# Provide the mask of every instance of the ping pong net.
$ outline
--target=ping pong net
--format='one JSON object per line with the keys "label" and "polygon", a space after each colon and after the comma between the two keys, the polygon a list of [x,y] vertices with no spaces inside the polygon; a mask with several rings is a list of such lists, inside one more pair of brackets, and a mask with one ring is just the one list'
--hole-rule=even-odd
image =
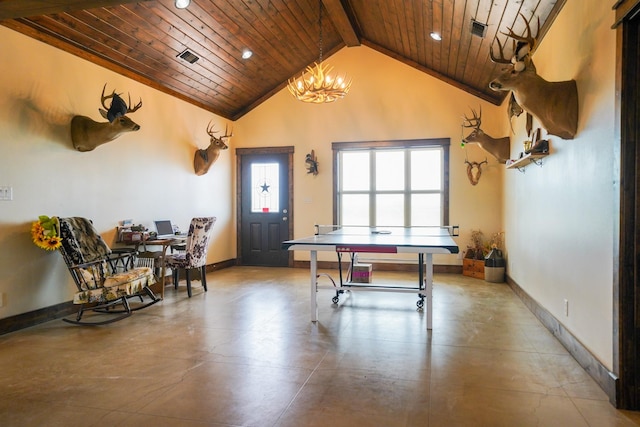
{"label": "ping pong net", "polygon": [[314,227],[316,236],[325,235],[351,235],[355,236],[378,235],[417,236],[422,236],[426,237],[431,236],[435,237],[440,236],[450,236],[454,237],[459,236],[459,226],[455,225],[445,226],[416,226],[412,227],[392,226],[353,226],[331,225],[322,225],[316,224]]}

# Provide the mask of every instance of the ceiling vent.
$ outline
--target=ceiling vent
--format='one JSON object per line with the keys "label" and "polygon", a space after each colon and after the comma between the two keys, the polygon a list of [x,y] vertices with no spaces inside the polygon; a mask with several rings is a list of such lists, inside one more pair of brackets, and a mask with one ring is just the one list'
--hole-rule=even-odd
{"label": "ceiling vent", "polygon": [[181,53],[177,56],[188,62],[192,64],[199,60],[199,57],[193,53],[188,49],[186,49]]}
{"label": "ceiling vent", "polygon": [[473,19],[471,21],[472,26],[471,29],[471,34],[478,37],[483,38],[485,37],[487,28],[487,25],[479,22]]}

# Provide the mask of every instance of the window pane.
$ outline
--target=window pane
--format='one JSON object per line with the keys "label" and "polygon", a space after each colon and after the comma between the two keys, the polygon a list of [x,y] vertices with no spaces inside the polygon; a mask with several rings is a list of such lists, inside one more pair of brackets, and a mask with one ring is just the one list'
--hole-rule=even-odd
{"label": "window pane", "polygon": [[375,153],[376,155],[376,190],[380,191],[391,190],[404,190],[404,174],[405,166],[404,159],[405,155],[404,151],[379,151]]}
{"label": "window pane", "polygon": [[442,207],[443,196],[448,190],[448,181],[445,175],[448,168],[444,161],[449,151],[449,142],[432,141],[426,140],[424,145],[405,146],[403,142],[390,141],[386,144],[363,144],[357,148],[350,144],[344,144],[345,149],[338,149],[336,156],[339,166],[337,171],[336,190],[338,207],[336,222],[342,225],[408,226],[439,226],[448,220],[446,205]]}
{"label": "window pane", "polygon": [[411,201],[411,226],[441,226],[441,198],[440,194],[413,194]]}
{"label": "window pane", "polygon": [[342,200],[341,211],[342,215],[341,222],[342,225],[360,225],[369,226],[369,196],[360,194],[356,195],[352,194],[342,195]]}
{"label": "window pane", "polygon": [[404,196],[401,194],[388,194],[382,195],[378,194],[376,198],[376,226],[404,226]]}
{"label": "window pane", "polygon": [[279,212],[279,163],[253,163],[251,166],[251,180],[252,184],[251,207],[252,212]]}
{"label": "window pane", "polygon": [[411,154],[411,190],[440,190],[442,185],[441,156],[441,150],[437,149],[430,149],[428,150],[414,150]]}
{"label": "window pane", "polygon": [[342,189],[345,191],[368,191],[370,188],[369,179],[370,171],[369,152],[365,151],[366,152],[342,152],[341,174],[342,172],[341,181]]}

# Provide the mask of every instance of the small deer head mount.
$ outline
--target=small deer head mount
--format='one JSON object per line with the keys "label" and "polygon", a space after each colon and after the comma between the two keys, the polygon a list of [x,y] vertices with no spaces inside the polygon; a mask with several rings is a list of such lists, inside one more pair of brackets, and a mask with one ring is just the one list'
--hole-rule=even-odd
{"label": "small deer head mount", "polygon": [[467,160],[464,161],[467,166],[467,176],[470,182],[473,186],[477,185],[480,179],[482,172],[482,165],[487,164],[486,158],[485,161],[479,162],[470,162]]}
{"label": "small deer head mount", "polygon": [[463,138],[464,143],[476,144],[496,158],[501,163],[506,163],[510,155],[510,137],[494,138],[485,133],[481,128],[481,115],[482,113],[481,106],[478,115],[475,110],[471,109],[474,118],[470,118],[465,115],[463,119],[462,128],[472,128],[473,130],[469,135]]}
{"label": "small deer head mount", "polygon": [[[71,121],[71,137],[74,148],[79,151],[90,151],[101,145],[111,141],[118,137],[123,133],[140,130],[140,126],[131,120],[127,115],[133,113],[143,106],[141,98],[139,103],[132,107],[130,96],[128,105],[114,90],[110,95],[105,95],[106,84],[104,84],[101,96],[101,104],[104,109],[99,109],[100,114],[109,122],[96,122],[85,116],[74,116]],[[111,98],[111,103],[108,108],[104,102]]]}
{"label": "small deer head mount", "polygon": [[[526,36],[518,36],[510,27],[508,32],[503,34],[512,39],[513,45],[511,57],[505,56],[505,47],[496,36],[499,52],[499,57],[494,54],[493,46],[491,46],[490,55],[493,62],[507,65],[503,72],[488,85],[491,89],[497,91],[512,91],[516,103],[523,109],[535,117],[549,133],[567,139],[573,139],[577,131],[578,119],[578,101],[577,86],[575,80],[559,82],[549,82],[538,76],[532,60],[532,54],[535,49],[540,26],[539,18],[536,36],[532,35],[530,22],[520,13],[526,24]],[[510,110],[515,108],[510,104]]]}
{"label": "small deer head mount", "polygon": [[219,137],[214,136],[218,132],[213,130],[214,126],[209,122],[206,132],[210,137],[210,145],[205,149],[199,149],[195,152],[194,159],[194,172],[199,176],[206,174],[212,165],[216,161],[220,154],[220,151],[229,149],[224,140],[233,136],[233,132],[229,133],[227,125],[225,128],[225,134]]}

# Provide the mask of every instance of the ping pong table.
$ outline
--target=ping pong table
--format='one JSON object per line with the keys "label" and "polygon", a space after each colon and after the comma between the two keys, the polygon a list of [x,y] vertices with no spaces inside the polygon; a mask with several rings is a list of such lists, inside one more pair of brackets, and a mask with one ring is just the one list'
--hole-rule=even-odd
{"label": "ping pong table", "polygon": [[[283,249],[310,251],[310,294],[311,322],[317,322],[318,318],[317,289],[333,289],[337,291],[333,301],[337,303],[337,297],[341,292],[358,290],[415,293],[419,296],[418,307],[423,308],[426,297],[427,323],[427,330],[432,328],[433,254],[455,254],[460,251],[452,237],[457,235],[458,227],[380,227],[316,225],[314,235],[309,237],[285,241],[282,244]],[[418,254],[418,285],[414,288],[391,286],[379,286],[360,283],[344,282],[342,276],[342,257],[345,253],[350,254],[353,266],[354,254],[363,253],[401,254],[405,253]],[[332,286],[318,284],[317,255],[319,251],[336,251],[340,273],[339,283]]]}

